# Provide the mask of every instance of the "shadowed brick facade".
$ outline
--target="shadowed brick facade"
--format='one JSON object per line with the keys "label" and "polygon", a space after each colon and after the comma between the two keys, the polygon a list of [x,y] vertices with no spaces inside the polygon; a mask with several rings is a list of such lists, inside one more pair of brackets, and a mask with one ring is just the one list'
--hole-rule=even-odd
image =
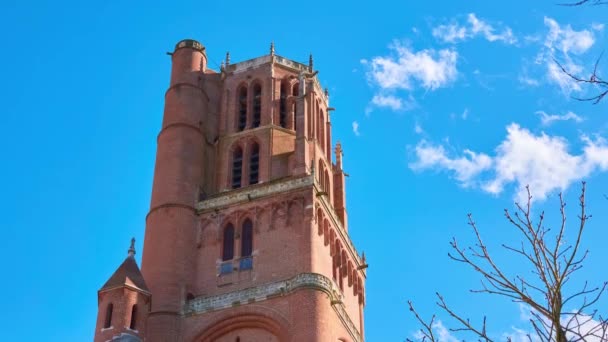
{"label": "shadowed brick facade", "polygon": [[319,83],[311,59],[306,65],[275,55],[273,45],[268,55],[232,64],[228,54],[219,72],[208,69],[205,48],[195,40],[183,40],[177,44],[172,56],[171,82],[165,96],[165,108],[162,127],[157,139],[157,152],[150,210],[146,218],[146,228],[141,273],[135,263],[133,246],[125,261],[98,294],[99,304],[95,341],[142,341],[301,342],[363,342],[363,309],[365,302],[365,259],[360,257],[349,238],[345,202],[345,184],[340,143],[332,147],[329,96]]}

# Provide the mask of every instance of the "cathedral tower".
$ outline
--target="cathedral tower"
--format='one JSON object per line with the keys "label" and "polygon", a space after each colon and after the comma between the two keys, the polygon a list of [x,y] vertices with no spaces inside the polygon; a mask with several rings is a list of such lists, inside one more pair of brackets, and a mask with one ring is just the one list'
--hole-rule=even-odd
{"label": "cathedral tower", "polygon": [[[272,44],[268,55],[232,64],[228,53],[219,71],[208,70],[205,48],[195,40],[182,40],[171,54],[172,62],[171,81],[165,96],[165,108],[162,127],[157,139],[157,152],[150,210],[146,219],[141,285],[129,290],[136,290],[142,330],[127,329],[128,337],[147,341],[292,342],[363,341],[366,265],[355,249],[348,235],[341,145],[332,146],[329,95],[319,84],[312,57],[304,64],[276,55]],[[109,304],[122,309],[125,293],[100,298],[105,286],[100,291],[99,317],[95,333],[96,342],[125,337],[118,332],[128,328],[126,321],[120,321],[119,326],[106,327],[102,318]]]}

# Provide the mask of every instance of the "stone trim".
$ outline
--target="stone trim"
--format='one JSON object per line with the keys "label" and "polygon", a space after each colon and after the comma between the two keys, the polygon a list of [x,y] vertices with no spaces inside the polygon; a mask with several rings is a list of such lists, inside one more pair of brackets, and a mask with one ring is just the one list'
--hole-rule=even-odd
{"label": "stone trim", "polygon": [[187,316],[192,316],[209,312],[262,301],[273,298],[286,295],[301,289],[310,289],[320,291],[327,294],[331,303],[332,307],[349,332],[355,342],[362,342],[363,340],[357,328],[348,315],[342,302],[342,295],[337,286],[332,280],[320,274],[314,273],[301,273],[292,278],[280,281],[264,284],[259,286],[212,296],[200,296],[191,300],[186,302],[184,313]]}
{"label": "stone trim", "polygon": [[[345,230],[333,207],[329,202],[326,196],[318,196],[323,193],[323,191],[320,186],[315,179],[315,189],[319,203],[324,207],[326,212],[329,213],[329,217],[333,224],[337,233],[341,236],[342,240],[348,245],[349,252],[355,261],[357,267],[362,265],[362,262],[356,248],[349,235]],[[366,276],[365,271],[362,270],[361,272],[365,278]]]}
{"label": "stone trim", "polygon": [[205,211],[223,207],[242,202],[250,201],[250,200],[274,195],[280,193],[288,192],[294,190],[312,186],[314,181],[313,176],[307,176],[299,178],[273,182],[264,184],[249,186],[236,190],[232,190],[209,199],[198,203],[196,207],[199,213]]}

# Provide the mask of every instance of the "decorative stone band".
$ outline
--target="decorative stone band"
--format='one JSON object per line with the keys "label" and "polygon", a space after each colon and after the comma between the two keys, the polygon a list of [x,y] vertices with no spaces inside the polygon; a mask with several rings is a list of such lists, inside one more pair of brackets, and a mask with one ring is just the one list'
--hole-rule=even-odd
{"label": "decorative stone band", "polygon": [[175,47],[175,51],[181,48],[192,48],[196,50],[202,51],[205,49],[200,42],[197,41],[192,39],[184,39],[177,43]]}
{"label": "decorative stone band", "polygon": [[301,289],[311,289],[321,291],[327,294],[334,310],[349,332],[355,342],[363,342],[362,338],[357,328],[348,315],[342,302],[342,295],[334,282],[330,279],[320,274],[312,273],[301,273],[294,277],[289,279],[266,284],[254,287],[213,296],[201,296],[188,301],[185,308],[185,315],[190,316],[208,312],[262,301],[276,297],[285,295]]}
{"label": "decorative stone band", "polygon": [[[273,62],[291,69],[296,72],[302,72],[309,73],[309,66],[278,55],[266,55],[232,64],[225,67],[225,72],[238,73],[252,69],[265,64]],[[321,87],[318,79],[315,75],[313,79],[318,92],[318,96],[322,97],[327,101],[328,99]]]}
{"label": "decorative stone band", "polygon": [[200,202],[196,205],[196,209],[200,212],[223,207],[238,203],[244,202],[263,197],[265,197],[293,190],[312,186],[314,181],[313,176],[305,176],[299,178],[261,184],[247,187],[242,189],[230,191]]}

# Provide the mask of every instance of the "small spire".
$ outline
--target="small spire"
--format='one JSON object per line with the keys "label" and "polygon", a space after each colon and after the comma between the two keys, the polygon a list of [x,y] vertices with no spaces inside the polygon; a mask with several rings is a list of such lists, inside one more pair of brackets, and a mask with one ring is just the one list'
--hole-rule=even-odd
{"label": "small spire", "polygon": [[225,64],[226,66],[230,65],[230,52],[228,52],[226,53]]}
{"label": "small spire", "polygon": [[275,52],[275,50],[274,41],[271,41],[270,48],[270,55],[274,56]]}
{"label": "small spire", "polygon": [[313,65],[314,67],[313,61],[313,57],[312,53],[310,53],[309,58],[309,71],[312,72],[313,70]]}
{"label": "small spire", "polygon": [[136,253],[135,248],[135,240],[134,236],[131,240],[131,244],[129,249],[128,252],[128,256],[130,257],[134,257],[135,253]]}
{"label": "small spire", "polygon": [[220,66],[220,70],[224,71],[223,70],[225,69],[225,65],[224,61],[222,61]]}
{"label": "small spire", "polygon": [[329,97],[329,93],[328,88],[325,88],[324,91],[325,96],[328,97]]}
{"label": "small spire", "polygon": [[342,169],[342,158],[343,152],[342,147],[340,141],[337,141],[335,148],[335,152],[336,166],[340,169]]}

